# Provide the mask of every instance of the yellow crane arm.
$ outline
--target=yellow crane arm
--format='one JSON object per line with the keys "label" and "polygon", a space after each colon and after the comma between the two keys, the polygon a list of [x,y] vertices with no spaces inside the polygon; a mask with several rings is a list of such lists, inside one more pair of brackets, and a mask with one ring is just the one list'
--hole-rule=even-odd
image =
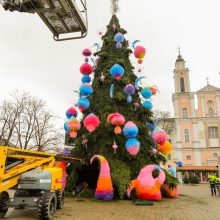
{"label": "yellow crane arm", "polygon": [[[56,155],[48,153],[28,150],[23,150],[21,149],[8,147],[4,146],[0,146],[0,193],[9,189],[17,185],[18,183],[19,175],[32,169],[37,168],[53,167],[55,163],[55,161],[65,161],[69,163],[71,163],[75,161],[81,161],[80,159],[61,155]],[[10,158],[14,158],[18,160],[11,165],[7,165],[7,161]]]}

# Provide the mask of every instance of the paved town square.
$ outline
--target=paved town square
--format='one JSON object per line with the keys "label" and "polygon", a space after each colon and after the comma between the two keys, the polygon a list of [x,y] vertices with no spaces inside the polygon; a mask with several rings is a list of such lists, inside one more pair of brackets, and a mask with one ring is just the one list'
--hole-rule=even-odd
{"label": "paved town square", "polygon": [[[210,189],[208,184],[201,184],[199,185],[180,185],[180,197],[176,199],[164,199],[158,202],[154,202],[154,206],[136,206],[129,201],[102,202],[87,199],[67,198],[64,208],[56,212],[54,219],[71,220],[135,220],[197,220],[216,219],[220,219],[220,197],[210,195]],[[34,209],[30,213],[30,210],[12,210],[7,215],[5,219],[8,220],[33,220],[38,219],[38,212]]]}

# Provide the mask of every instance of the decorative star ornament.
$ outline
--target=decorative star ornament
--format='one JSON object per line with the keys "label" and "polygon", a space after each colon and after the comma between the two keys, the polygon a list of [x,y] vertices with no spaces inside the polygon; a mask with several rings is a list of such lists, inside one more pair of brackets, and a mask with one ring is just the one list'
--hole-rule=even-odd
{"label": "decorative star ornament", "polygon": [[118,146],[115,141],[115,139],[112,146],[113,150],[114,148],[114,152],[116,155],[116,150],[118,147]]}
{"label": "decorative star ornament", "polygon": [[103,83],[105,81],[105,77],[102,72],[101,75],[100,79]]}

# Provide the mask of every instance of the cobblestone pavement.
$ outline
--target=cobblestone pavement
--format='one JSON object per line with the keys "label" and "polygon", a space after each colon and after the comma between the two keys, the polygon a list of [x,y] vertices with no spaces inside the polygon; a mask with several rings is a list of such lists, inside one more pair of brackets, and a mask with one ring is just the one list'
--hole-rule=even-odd
{"label": "cobblestone pavement", "polygon": [[[158,202],[154,202],[154,206],[136,206],[130,201],[122,201],[104,202],[85,199],[67,198],[65,202],[65,207],[61,210],[57,211],[54,220],[125,220],[214,220],[220,220],[220,197],[210,195],[210,190],[209,185],[205,184],[204,185],[186,186],[180,186],[180,197],[176,199],[164,199]],[[38,219],[38,215],[37,210],[13,210],[12,208],[6,216],[5,220],[34,220]]]}

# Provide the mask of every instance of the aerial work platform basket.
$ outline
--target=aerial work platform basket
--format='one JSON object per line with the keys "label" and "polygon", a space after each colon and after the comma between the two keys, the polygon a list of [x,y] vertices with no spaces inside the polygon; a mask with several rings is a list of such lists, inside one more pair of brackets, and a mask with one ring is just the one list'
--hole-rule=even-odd
{"label": "aerial work platform basket", "polygon": [[87,35],[88,26],[87,17],[87,11],[86,0],[0,0],[4,9],[6,10],[23,12],[30,13],[37,13],[42,20],[47,26],[53,34],[54,39],[57,41],[69,40],[83,38]]}

